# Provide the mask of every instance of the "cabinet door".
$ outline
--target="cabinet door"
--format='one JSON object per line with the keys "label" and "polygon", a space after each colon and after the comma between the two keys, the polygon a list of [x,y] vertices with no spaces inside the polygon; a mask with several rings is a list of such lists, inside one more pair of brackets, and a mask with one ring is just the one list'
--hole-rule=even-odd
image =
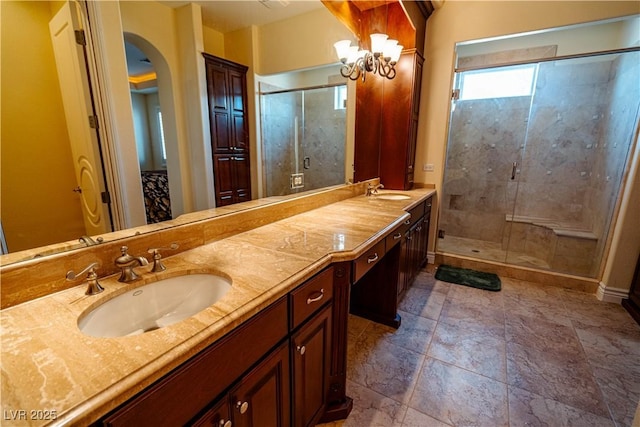
{"label": "cabinet door", "polygon": [[233,172],[233,188],[234,198],[233,202],[236,203],[251,200],[251,188],[250,165],[249,156],[244,154],[237,154],[232,156]]}
{"label": "cabinet door", "polygon": [[290,423],[289,347],[286,341],[267,358],[242,379],[238,385],[229,393],[232,410],[233,427],[288,427]]}
{"label": "cabinet door", "polygon": [[293,425],[298,427],[315,425],[324,412],[327,403],[328,387],[328,378],[330,366],[331,352],[331,305],[329,305],[307,323],[291,338],[292,344],[291,348],[293,369]]}
{"label": "cabinet door", "polygon": [[231,97],[231,104],[232,148],[235,152],[248,150],[248,128],[246,118],[246,103],[247,105],[245,86],[246,88],[246,80],[245,73],[233,70],[229,70],[229,90]]}
{"label": "cabinet door", "polygon": [[232,422],[230,418],[230,406],[226,394],[212,409],[208,411],[199,419],[193,423],[193,427],[232,427]]}
{"label": "cabinet door", "polygon": [[210,118],[211,141],[213,152],[224,152],[230,149],[231,145],[231,136],[229,130],[231,123],[231,118],[229,102],[228,77],[228,73],[226,69],[218,65],[207,63],[207,81]]}
{"label": "cabinet door", "polygon": [[223,206],[232,204],[234,196],[234,165],[233,156],[225,154],[214,154],[214,182],[216,194],[216,206]]}

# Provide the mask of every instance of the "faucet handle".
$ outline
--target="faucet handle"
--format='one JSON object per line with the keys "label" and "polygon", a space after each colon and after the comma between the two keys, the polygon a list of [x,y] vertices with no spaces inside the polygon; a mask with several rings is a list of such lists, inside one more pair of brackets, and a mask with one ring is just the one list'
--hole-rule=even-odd
{"label": "faucet handle", "polygon": [[75,280],[79,277],[87,273],[87,281],[88,285],[87,290],[85,293],[87,295],[94,295],[101,292],[105,289],[99,284],[97,275],[96,270],[99,266],[99,262],[93,262],[88,266],[80,272],[76,274],[73,270],[68,271],[66,275],[66,280],[71,281]]}
{"label": "faucet handle", "polygon": [[162,256],[160,253],[161,250],[175,250],[180,246],[174,242],[168,247],[149,248],[147,253],[153,254],[153,258],[154,262],[152,267],[151,272],[160,272],[166,270],[166,268],[161,260]]}

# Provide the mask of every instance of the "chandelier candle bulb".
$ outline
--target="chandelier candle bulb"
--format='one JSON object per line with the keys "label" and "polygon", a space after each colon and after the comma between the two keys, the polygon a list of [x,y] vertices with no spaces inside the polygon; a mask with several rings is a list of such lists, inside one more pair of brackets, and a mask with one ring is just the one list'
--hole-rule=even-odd
{"label": "chandelier candle bulb", "polygon": [[378,54],[378,55],[382,53],[384,49],[386,42],[388,38],[388,35],[379,33],[375,33],[370,35],[371,41],[371,50],[374,54],[374,55]]}

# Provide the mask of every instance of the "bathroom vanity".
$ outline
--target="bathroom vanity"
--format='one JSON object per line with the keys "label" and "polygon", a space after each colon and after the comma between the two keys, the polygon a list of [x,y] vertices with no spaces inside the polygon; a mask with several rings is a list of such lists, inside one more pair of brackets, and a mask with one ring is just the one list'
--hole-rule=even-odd
{"label": "bathroom vanity", "polygon": [[[361,315],[375,319],[396,318],[396,306],[410,276],[423,260],[411,246],[423,228],[434,189],[417,189],[404,192],[400,198],[365,197],[362,185],[358,184],[313,195],[243,210],[234,215],[189,223],[161,233],[149,233],[124,240],[132,254],[179,239],[180,249],[162,258],[168,270],[152,274],[144,267],[136,268],[142,279],[125,284],[101,272],[110,268],[122,240],[56,257],[60,270],[74,269],[101,256],[100,281],[105,291],[99,295],[85,296],[86,285],[82,283],[39,298],[23,301],[2,310],[2,405],[5,416],[49,412],[49,419],[34,417],[21,420],[22,425],[72,424],[95,425],[231,425],[258,425],[305,426],[346,417],[352,407],[346,386],[346,340],[350,297],[355,297],[351,309],[366,306]],[[184,274],[214,274],[229,278],[232,288],[213,305],[178,323],[137,335],[106,338],[82,334],[77,322],[105,302],[148,283]],[[44,279],[50,272],[30,265],[3,270],[3,287],[7,276],[7,289],[18,289],[18,281],[31,277],[37,289],[55,289],[65,281]],[[390,306],[376,305],[375,299],[360,305],[355,289],[369,285],[373,291],[396,296]],[[376,270],[395,280],[377,283],[373,278]],[[379,298],[377,303],[388,303],[387,298]]]}

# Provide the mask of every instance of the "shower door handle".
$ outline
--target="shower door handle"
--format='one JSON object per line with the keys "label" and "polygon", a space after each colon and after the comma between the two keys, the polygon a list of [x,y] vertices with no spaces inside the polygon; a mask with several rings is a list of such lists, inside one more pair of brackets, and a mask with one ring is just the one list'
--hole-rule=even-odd
{"label": "shower door handle", "polygon": [[518,163],[517,162],[513,162],[512,167],[511,180],[515,180],[516,172]]}

